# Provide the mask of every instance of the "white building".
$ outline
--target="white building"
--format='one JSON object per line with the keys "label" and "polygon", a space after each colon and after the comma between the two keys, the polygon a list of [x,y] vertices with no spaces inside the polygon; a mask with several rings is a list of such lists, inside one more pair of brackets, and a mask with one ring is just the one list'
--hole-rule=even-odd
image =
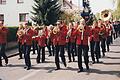
{"label": "white building", "polygon": [[[8,26],[16,26],[23,22],[25,22],[29,20],[30,20],[31,22],[30,17],[33,15],[29,12],[32,11],[32,7],[34,4],[34,0],[0,0],[0,20],[3,20],[5,25]],[[62,10],[64,8],[65,9],[69,9],[67,8],[72,9],[70,3],[69,5],[68,1],[64,0],[60,0],[60,2],[62,5]]]}
{"label": "white building", "polygon": [[20,22],[24,22],[28,20],[30,17],[31,16],[30,11],[32,10],[33,0],[0,0],[0,20],[4,20],[4,24],[8,26],[17,26]]}

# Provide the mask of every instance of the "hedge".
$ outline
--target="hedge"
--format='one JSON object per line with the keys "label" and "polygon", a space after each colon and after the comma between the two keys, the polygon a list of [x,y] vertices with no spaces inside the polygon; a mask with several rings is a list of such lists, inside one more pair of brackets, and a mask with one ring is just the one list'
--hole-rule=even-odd
{"label": "hedge", "polygon": [[16,35],[18,27],[8,27],[8,33],[7,40],[8,42],[17,41],[17,36]]}

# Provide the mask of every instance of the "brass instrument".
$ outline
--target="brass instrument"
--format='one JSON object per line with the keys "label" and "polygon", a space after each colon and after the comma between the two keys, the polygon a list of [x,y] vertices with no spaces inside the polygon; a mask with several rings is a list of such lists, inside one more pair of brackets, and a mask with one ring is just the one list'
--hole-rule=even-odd
{"label": "brass instrument", "polygon": [[22,29],[20,29],[20,31],[19,29],[17,33],[18,37],[19,37],[23,36],[25,33],[26,32]]}
{"label": "brass instrument", "polygon": [[55,28],[54,26],[53,33],[53,34],[57,34],[60,30],[57,26]]}
{"label": "brass instrument", "polygon": [[43,28],[44,27],[37,26],[36,25],[35,30],[42,30]]}
{"label": "brass instrument", "polygon": [[79,25],[77,29],[79,32],[83,32],[84,30],[84,26],[83,25]]}
{"label": "brass instrument", "polygon": [[71,35],[72,31],[72,29],[69,29],[67,33],[66,39],[67,37],[68,39]]}
{"label": "brass instrument", "polygon": [[112,13],[108,10],[107,9],[102,11],[101,11],[100,15],[100,19],[103,19],[101,20],[106,21],[110,19],[112,15]]}

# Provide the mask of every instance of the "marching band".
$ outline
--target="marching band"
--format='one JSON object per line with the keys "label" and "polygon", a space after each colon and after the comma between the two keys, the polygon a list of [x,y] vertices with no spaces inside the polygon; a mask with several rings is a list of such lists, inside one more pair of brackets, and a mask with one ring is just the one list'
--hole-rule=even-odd
{"label": "marching band", "polygon": [[[80,22],[75,23],[71,22],[70,22],[68,27],[65,22],[66,21],[59,20],[54,27],[53,25],[48,26],[38,27],[34,27],[28,26],[28,24],[27,23],[23,24],[20,24],[18,30],[16,34],[18,39],[19,59],[22,59],[23,57],[22,55],[24,54],[25,63],[25,67],[24,68],[28,70],[31,69],[32,65],[31,67],[30,53],[33,42],[34,41],[37,46],[33,45],[34,49],[37,49],[37,55],[36,62],[38,63],[42,62],[43,64],[45,61],[45,56],[46,52],[45,51],[45,47],[47,47],[49,52],[49,56],[55,56],[55,63],[56,67],[55,71],[56,70],[62,69],[60,67],[60,62],[59,57],[61,57],[61,59],[65,67],[67,67],[67,64],[65,55],[65,51],[67,50],[68,56],[68,62],[73,62],[77,61],[78,63],[78,73],[84,71],[83,69],[82,62],[82,55],[84,58],[84,62],[86,66],[86,69],[89,70],[89,59],[88,52],[90,47],[90,51],[93,65],[94,63],[98,63],[100,62],[99,59],[103,56],[104,57],[106,51],[110,52],[109,45],[112,44],[112,37],[113,35],[118,36],[118,31],[117,34],[115,29],[114,31],[114,24],[108,20],[106,21],[104,21],[100,19],[99,20],[94,22],[93,25],[89,26],[87,26],[85,20],[81,18]],[[2,66],[2,61],[1,57],[3,57],[5,60],[6,66],[8,63],[8,59],[6,55],[5,54],[5,45],[7,41],[7,35],[8,31],[6,27],[3,26],[3,22],[1,20],[0,22],[0,66]],[[76,61],[75,57],[76,55],[78,59]],[[101,51],[103,55],[101,56]],[[116,30],[116,25],[115,28]],[[106,49],[107,47],[107,50]],[[34,52],[35,54],[35,51]]]}

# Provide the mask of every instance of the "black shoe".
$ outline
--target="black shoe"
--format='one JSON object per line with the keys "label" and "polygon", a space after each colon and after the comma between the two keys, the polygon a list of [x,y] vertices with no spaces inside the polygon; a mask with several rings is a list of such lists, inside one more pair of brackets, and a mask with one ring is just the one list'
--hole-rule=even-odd
{"label": "black shoe", "polygon": [[0,67],[3,67],[2,63],[1,65],[0,63]]}
{"label": "black shoe", "polygon": [[28,66],[24,66],[24,69],[28,68],[26,67]]}
{"label": "black shoe", "polygon": [[56,68],[55,70],[60,70],[60,68]]}
{"label": "black shoe", "polygon": [[66,63],[64,63],[64,66],[67,67]]}
{"label": "black shoe", "polygon": [[73,61],[71,61],[71,60],[67,62],[69,63]]}
{"label": "black shoe", "polygon": [[103,52],[103,57],[105,57],[105,52]]}
{"label": "black shoe", "polygon": [[22,57],[17,60],[24,59]]}
{"label": "black shoe", "polygon": [[76,72],[78,73],[83,72],[83,69],[81,69]]}
{"label": "black shoe", "polygon": [[86,69],[89,70],[89,66],[86,66]]}
{"label": "black shoe", "polygon": [[36,63],[39,64],[40,63],[40,59],[36,59]]}
{"label": "black shoe", "polygon": [[75,62],[75,59],[73,59],[73,62]]}
{"label": "black shoe", "polygon": [[27,66],[26,70],[30,70],[32,68],[28,67]]}
{"label": "black shoe", "polygon": [[100,63],[99,59],[98,61],[97,59],[97,63]]}
{"label": "black shoe", "polygon": [[52,56],[51,53],[48,57]]}

